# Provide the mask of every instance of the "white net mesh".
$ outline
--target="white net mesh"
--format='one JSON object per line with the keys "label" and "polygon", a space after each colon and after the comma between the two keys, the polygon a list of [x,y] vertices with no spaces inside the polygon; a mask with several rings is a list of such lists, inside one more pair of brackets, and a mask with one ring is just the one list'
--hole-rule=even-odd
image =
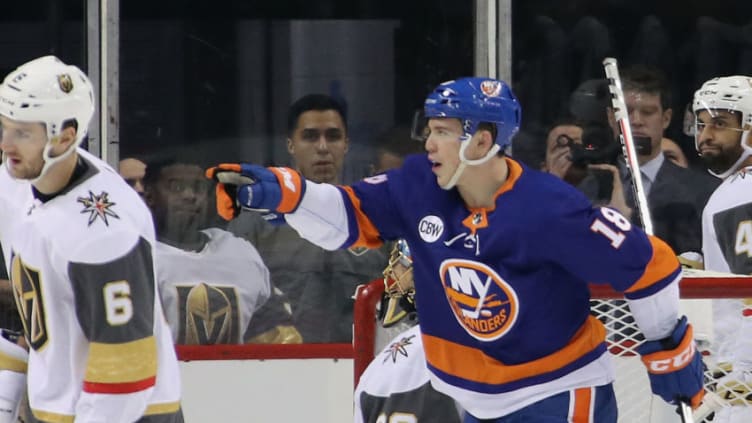
{"label": "white net mesh", "polygon": [[[614,387],[619,407],[619,422],[677,422],[681,421],[673,406],[666,404],[658,397],[652,395],[646,371],[635,349],[645,341],[636,326],[624,300],[591,300],[591,313],[602,321],[608,330],[607,341],[609,350],[613,357],[616,379]],[[709,300],[693,301],[690,305],[688,301],[683,301],[683,311],[690,315],[690,319],[696,327],[696,340],[707,368],[705,375],[706,399],[703,406],[695,411],[695,422],[752,422],[752,397],[752,379],[748,373],[733,370],[729,363],[719,363],[714,352],[716,346],[712,341],[712,321],[707,320],[713,303]],[[745,301],[740,298],[732,301],[738,301],[740,305]],[[731,415],[746,416],[730,418]]]}

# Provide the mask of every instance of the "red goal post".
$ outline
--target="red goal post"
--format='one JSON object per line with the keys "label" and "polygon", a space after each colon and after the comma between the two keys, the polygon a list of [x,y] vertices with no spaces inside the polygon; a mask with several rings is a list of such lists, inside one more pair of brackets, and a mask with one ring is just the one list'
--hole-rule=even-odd
{"label": "red goal post", "polygon": [[[620,411],[619,422],[679,421],[672,418],[679,417],[659,399],[652,396],[647,376],[635,348],[643,342],[622,296],[607,285],[591,285],[591,312],[605,324],[608,331],[609,350],[614,357],[616,376],[615,388]],[[680,284],[681,314],[687,314],[695,327],[699,345],[708,366],[706,390],[713,392],[717,384],[730,376],[720,371],[712,360],[712,334],[702,332],[712,332],[711,299],[736,299],[741,302],[746,298],[752,298],[752,277],[689,269],[684,269]],[[379,279],[357,289],[355,300],[353,349],[354,353],[354,377],[356,385],[361,374],[374,357],[377,332],[382,329],[376,322],[376,308],[384,291],[383,280]],[[709,405],[695,412],[697,422],[706,421],[709,412],[724,405],[716,401],[718,397],[711,394],[707,396]],[[752,403],[737,401],[739,407],[748,407],[752,413]],[[747,387],[751,394],[752,387]]]}

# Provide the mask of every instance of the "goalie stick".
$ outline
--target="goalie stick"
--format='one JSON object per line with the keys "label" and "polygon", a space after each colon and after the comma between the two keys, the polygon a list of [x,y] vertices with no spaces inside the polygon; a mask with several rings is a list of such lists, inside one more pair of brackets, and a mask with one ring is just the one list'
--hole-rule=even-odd
{"label": "goalie stick", "polygon": [[[653,228],[646,197],[640,174],[638,160],[630,125],[628,112],[623,91],[616,58],[607,57],[602,61],[609,86],[614,114],[619,131],[619,137],[632,185],[635,202],[645,232],[653,236]],[[694,423],[691,406],[685,402],[680,402],[678,411],[682,418],[683,423]]]}

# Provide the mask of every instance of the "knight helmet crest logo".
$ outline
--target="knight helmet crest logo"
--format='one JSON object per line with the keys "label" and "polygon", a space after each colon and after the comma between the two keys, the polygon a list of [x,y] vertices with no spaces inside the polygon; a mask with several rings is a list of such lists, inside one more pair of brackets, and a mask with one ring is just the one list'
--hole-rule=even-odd
{"label": "knight helmet crest logo", "polygon": [[58,84],[60,89],[65,93],[70,93],[73,89],[73,83],[72,79],[69,74],[61,74],[57,76],[57,78]]}

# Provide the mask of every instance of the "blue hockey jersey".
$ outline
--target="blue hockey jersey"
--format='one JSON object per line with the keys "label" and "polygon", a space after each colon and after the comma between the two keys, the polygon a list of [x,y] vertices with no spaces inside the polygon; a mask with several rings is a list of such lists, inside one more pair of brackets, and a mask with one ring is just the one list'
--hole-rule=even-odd
{"label": "blue hockey jersey", "polygon": [[[456,399],[466,409],[479,418],[495,418],[559,392],[584,386],[598,386],[614,380],[605,344],[605,329],[600,322],[589,314],[589,283],[607,283],[633,300],[648,298],[676,282],[681,272],[673,251],[663,242],[646,234],[613,209],[593,207],[578,190],[551,175],[529,169],[508,158],[509,177],[497,192],[494,209],[468,209],[456,189],[444,190],[439,187],[426,156],[409,157],[402,168],[369,178],[348,187],[338,187],[342,201],[332,201],[331,195],[310,195],[324,187],[311,187],[299,210],[287,220],[306,237],[330,247],[375,246],[383,240],[406,239],[411,248],[418,309],[424,347],[434,387]],[[663,319],[675,322],[675,315]],[[310,224],[314,216],[320,224]]]}

